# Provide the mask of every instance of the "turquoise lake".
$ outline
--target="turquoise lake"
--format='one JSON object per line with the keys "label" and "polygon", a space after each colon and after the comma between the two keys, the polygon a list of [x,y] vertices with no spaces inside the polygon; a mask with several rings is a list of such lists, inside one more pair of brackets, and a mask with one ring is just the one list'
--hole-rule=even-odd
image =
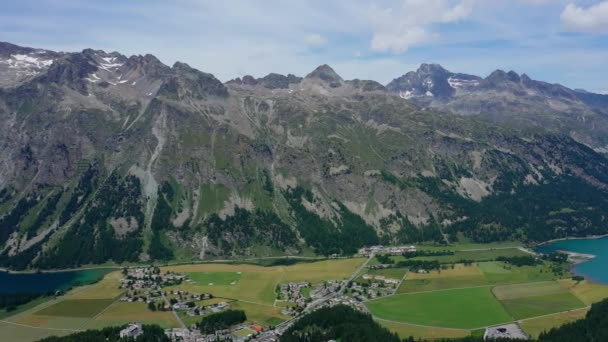
{"label": "turquoise lake", "polygon": [[99,281],[106,274],[112,271],[112,269],[97,269],[95,270],[72,271],[64,272],[30,273],[14,273],[0,272],[0,294],[21,293],[46,293],[51,291],[64,290],[74,286],[93,283]]}
{"label": "turquoise lake", "polygon": [[586,262],[575,265],[573,271],[577,274],[599,283],[608,284],[608,237],[597,239],[582,239],[557,241],[537,248],[536,251],[543,253],[550,253],[560,250],[595,255],[596,258]]}

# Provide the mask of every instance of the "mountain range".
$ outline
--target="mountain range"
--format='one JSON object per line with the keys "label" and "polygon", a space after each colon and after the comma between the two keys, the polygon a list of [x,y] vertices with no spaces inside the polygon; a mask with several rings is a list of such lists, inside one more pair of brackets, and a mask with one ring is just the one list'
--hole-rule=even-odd
{"label": "mountain range", "polygon": [[151,55],[130,56],[90,49],[74,53],[56,52],[0,43],[0,264],[8,268],[63,268],[90,264],[222,258],[240,256],[351,254],[364,245],[467,240],[482,242],[515,239],[534,242],[559,237],[607,233],[608,175],[608,97],[534,80],[514,72],[495,71],[486,78],[450,72],[436,64],[425,64],[385,85],[371,80],[345,80],[326,64],[304,76],[270,74],[259,79],[248,75],[225,83],[180,61],[169,67]]}

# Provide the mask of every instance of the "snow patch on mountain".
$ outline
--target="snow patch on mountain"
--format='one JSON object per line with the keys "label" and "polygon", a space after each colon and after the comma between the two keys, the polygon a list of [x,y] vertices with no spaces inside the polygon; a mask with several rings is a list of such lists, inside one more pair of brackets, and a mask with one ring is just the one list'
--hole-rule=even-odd
{"label": "snow patch on mountain", "polygon": [[447,81],[450,86],[455,89],[466,87],[474,86],[478,86],[480,81],[476,80],[469,80],[450,77],[449,77]]}

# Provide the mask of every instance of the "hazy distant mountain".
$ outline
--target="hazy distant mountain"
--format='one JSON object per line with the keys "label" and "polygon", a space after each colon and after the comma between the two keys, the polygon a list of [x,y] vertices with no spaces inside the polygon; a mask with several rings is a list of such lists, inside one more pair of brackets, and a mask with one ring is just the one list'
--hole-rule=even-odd
{"label": "hazy distant mountain", "polygon": [[417,71],[408,73],[390,82],[386,87],[391,91],[420,105],[446,110],[463,115],[474,115],[493,122],[522,129],[539,129],[548,130],[569,136],[601,152],[608,152],[608,96],[570,89],[558,84],[551,84],[530,79],[526,74],[520,75],[513,71],[505,72],[498,69],[485,78],[470,75],[453,73],[435,64],[423,64]]}
{"label": "hazy distant mountain", "polygon": [[[497,72],[486,78],[451,73],[436,65],[425,65],[385,86],[370,80],[345,80],[325,64],[304,77],[274,74],[258,79],[248,76],[223,84],[212,75],[178,62],[169,68],[153,56],[130,56],[93,50],[71,53],[59,53],[1,44],[0,53],[0,263],[10,267],[62,267],[101,262],[206,258],[217,256],[294,254],[312,251],[322,254],[349,253],[366,244],[453,240],[462,237],[479,241],[518,239],[540,240],[558,236],[606,233],[608,160],[576,140],[603,147],[603,97],[531,80],[513,73]],[[455,115],[442,109],[474,115]]]}

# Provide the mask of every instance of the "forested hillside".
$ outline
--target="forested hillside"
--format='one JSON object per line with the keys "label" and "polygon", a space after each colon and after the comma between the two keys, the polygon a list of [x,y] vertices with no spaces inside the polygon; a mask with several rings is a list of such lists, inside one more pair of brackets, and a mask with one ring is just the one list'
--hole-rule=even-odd
{"label": "forested hillside", "polygon": [[45,58],[30,76],[3,83],[0,88],[0,157],[4,162],[0,164],[0,266],[16,269],[32,268],[49,269],[95,264],[305,254],[351,254],[364,245],[428,242],[441,244],[463,239],[481,242],[515,239],[534,242],[559,237],[608,233],[608,160],[597,151],[570,136],[552,129],[504,125],[471,116],[460,116],[429,108],[369,80],[345,80],[324,64],[305,77],[273,75],[262,79],[235,80],[223,84],[213,76],[180,63],[167,67],[152,55],[130,56],[89,49],[75,53],[39,52],[0,42],[0,59],[23,53],[33,59]]}

